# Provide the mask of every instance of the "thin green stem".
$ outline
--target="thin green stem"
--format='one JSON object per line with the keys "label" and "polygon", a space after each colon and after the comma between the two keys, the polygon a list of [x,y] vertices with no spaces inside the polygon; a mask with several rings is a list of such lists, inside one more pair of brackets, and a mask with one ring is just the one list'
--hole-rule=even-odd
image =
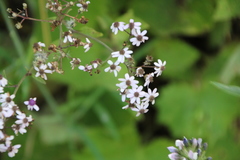
{"label": "thin green stem", "polygon": [[27,76],[29,76],[29,75],[31,72],[33,68],[32,66],[31,69],[27,72],[28,73],[24,75],[19,82],[16,87],[13,94],[16,95],[17,92],[19,88]]}

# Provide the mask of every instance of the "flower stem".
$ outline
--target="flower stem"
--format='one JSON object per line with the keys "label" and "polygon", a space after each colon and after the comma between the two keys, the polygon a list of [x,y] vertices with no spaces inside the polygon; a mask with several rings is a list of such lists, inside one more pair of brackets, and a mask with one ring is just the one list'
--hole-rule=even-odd
{"label": "flower stem", "polygon": [[32,66],[29,71],[24,75],[16,86],[16,87],[13,94],[16,95],[17,92],[19,88],[27,76],[29,76],[29,75],[31,72],[33,68]]}

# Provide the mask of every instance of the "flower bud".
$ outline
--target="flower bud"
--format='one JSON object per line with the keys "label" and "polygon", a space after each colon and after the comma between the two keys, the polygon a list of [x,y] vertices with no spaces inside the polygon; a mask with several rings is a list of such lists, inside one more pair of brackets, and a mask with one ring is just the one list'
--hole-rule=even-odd
{"label": "flower bud", "polygon": [[15,24],[15,26],[17,29],[21,29],[22,28],[22,24],[19,22]]}
{"label": "flower bud", "polygon": [[12,9],[11,8],[7,8],[7,12],[10,13],[12,12]]}
{"label": "flower bud", "polygon": [[27,8],[27,4],[25,3],[21,4],[23,5],[23,9],[26,10]]}
{"label": "flower bud", "polygon": [[13,19],[14,18],[16,18],[18,14],[14,12],[12,14]]}

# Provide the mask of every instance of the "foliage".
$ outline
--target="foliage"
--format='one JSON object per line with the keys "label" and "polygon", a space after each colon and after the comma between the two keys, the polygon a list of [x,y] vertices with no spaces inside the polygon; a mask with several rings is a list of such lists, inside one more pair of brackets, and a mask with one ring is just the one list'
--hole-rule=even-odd
{"label": "foliage", "polygon": [[[89,18],[88,27],[80,28],[87,34],[91,33],[115,49],[119,49],[117,44],[121,43],[127,38],[123,35],[113,36],[110,32],[111,23],[115,21],[128,21],[130,17],[143,22],[144,28],[148,28],[149,42],[135,49],[134,56],[140,65],[146,55],[152,55],[156,59],[160,58],[167,61],[166,69],[162,77],[154,81],[154,87],[160,88],[160,94],[154,106],[149,106],[153,111],[137,119],[134,113],[120,109],[123,105],[116,90],[117,79],[113,76],[102,71],[101,74],[91,76],[87,73],[72,70],[68,62],[63,61],[65,73],[61,75],[56,74],[50,75],[45,86],[30,78],[24,83],[18,94],[25,99],[31,94],[40,97],[38,102],[42,105],[41,112],[35,118],[34,126],[24,138],[16,140],[24,145],[25,151],[23,150],[12,159],[36,160],[45,159],[61,160],[70,159],[105,159],[109,160],[116,159],[138,159],[168,159],[168,151],[165,147],[173,145],[175,139],[180,139],[184,136],[189,137],[201,137],[210,146],[207,154],[216,159],[229,160],[239,158],[238,151],[240,147],[240,130],[239,125],[240,119],[239,90],[240,56],[239,42],[240,32],[239,28],[240,6],[238,1],[234,0],[154,0],[150,1],[140,0],[125,0],[119,1],[104,0],[100,1],[92,0],[88,11],[84,15]],[[0,43],[1,69],[9,78],[13,79],[11,83],[15,85],[24,74],[33,57],[32,44],[41,39],[49,42],[59,39],[56,35],[57,30],[49,33],[50,25],[34,22],[29,30],[26,24],[16,36],[8,36],[14,34],[13,30],[7,26],[0,33],[2,38]],[[92,59],[96,59],[102,56],[106,58],[109,52],[100,44],[95,43],[82,61],[88,62]],[[46,6],[39,0],[34,3],[29,0],[29,8],[32,14],[40,18],[48,18],[54,16],[49,13],[44,17],[41,11]],[[82,49],[72,49],[68,52],[84,54]],[[15,8],[20,6],[10,6],[10,1],[5,1],[8,7]],[[10,159],[5,155],[1,155],[1,159]],[[40,25],[46,25],[45,29],[40,30]],[[229,92],[238,96],[230,95],[224,92]],[[17,43],[15,38],[21,38]],[[1,8],[1,13],[6,11]],[[123,77],[120,72],[119,77]]]}

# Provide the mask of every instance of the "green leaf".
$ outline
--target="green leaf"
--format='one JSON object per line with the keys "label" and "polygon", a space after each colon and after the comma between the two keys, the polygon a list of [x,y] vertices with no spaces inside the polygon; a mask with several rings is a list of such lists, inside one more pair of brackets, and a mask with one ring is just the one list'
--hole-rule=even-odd
{"label": "green leaf", "polygon": [[236,15],[240,15],[240,4],[238,0],[217,0],[216,3],[217,1],[217,5],[216,12],[214,14],[214,19],[219,21],[219,20],[223,21],[225,20],[229,20],[233,17],[238,16]]}
{"label": "green leaf", "polygon": [[95,113],[96,113],[100,120],[110,133],[110,134],[114,139],[118,139],[120,138],[115,124],[113,119],[110,114],[105,108],[101,102],[100,102],[96,104],[93,109],[94,109]]}
{"label": "green leaf", "polygon": [[238,45],[231,55],[229,59],[228,59],[222,72],[220,78],[223,83],[229,83],[235,76],[240,74],[240,45]]}
{"label": "green leaf", "polygon": [[33,80],[34,79],[42,84],[46,84],[46,82],[43,78],[39,77],[36,77],[34,73],[32,76]]}
{"label": "green leaf", "polygon": [[65,142],[72,138],[71,133],[67,126],[65,126],[61,119],[57,116],[51,115],[42,115],[37,117],[37,125],[41,134],[42,141],[47,144],[57,144]]}
{"label": "green leaf", "polygon": [[156,62],[156,59],[161,59],[162,61],[166,61],[166,68],[163,73],[164,76],[177,78],[175,77],[182,77],[184,72],[188,72],[189,70],[199,57],[199,51],[186,43],[180,40],[176,39],[165,39],[163,40],[159,40],[154,42],[154,47],[152,53],[152,54]]}
{"label": "green leaf", "polygon": [[85,26],[81,26],[81,28],[79,28],[79,31],[82,33],[92,37],[102,37],[103,35],[103,34],[99,32],[92,28]]}
{"label": "green leaf", "polygon": [[212,15],[214,10],[214,5],[215,5],[213,1],[206,0],[196,1],[183,1],[183,5],[178,4],[176,0],[152,0],[150,4],[148,1],[142,0],[133,0],[131,4],[134,10],[136,15],[140,17],[148,23],[151,27],[152,33],[166,36],[178,33],[192,35],[202,33],[208,30],[212,27],[213,21]]}
{"label": "green leaf", "polygon": [[240,87],[237,86],[225,85],[221,83],[215,82],[211,82],[213,85],[222,90],[228,93],[236,96],[240,96]]}

